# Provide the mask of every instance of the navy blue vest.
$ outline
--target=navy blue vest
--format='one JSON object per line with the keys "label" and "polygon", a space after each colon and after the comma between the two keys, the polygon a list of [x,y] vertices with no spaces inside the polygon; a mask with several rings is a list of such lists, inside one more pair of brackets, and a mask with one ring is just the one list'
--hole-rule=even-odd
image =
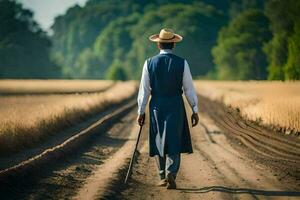
{"label": "navy blue vest", "polygon": [[184,68],[184,59],[171,53],[167,53],[165,54],[159,54],[153,57],[152,57],[147,60],[149,76],[150,79],[151,93],[152,96],[182,96],[182,83]]}

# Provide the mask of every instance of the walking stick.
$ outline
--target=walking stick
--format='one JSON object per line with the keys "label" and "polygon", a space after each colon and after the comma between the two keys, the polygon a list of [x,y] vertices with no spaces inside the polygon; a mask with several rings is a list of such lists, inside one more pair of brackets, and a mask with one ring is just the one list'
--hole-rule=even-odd
{"label": "walking stick", "polygon": [[137,140],[135,146],[131,159],[130,163],[126,176],[124,183],[126,184],[131,173],[132,169],[133,163],[135,156],[136,151],[139,141],[142,129],[142,126],[144,125],[140,125],[140,127]]}

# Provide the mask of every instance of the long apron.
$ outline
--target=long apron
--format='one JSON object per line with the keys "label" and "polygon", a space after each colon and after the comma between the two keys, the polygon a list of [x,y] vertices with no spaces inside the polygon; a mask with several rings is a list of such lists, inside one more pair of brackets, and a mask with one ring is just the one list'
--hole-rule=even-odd
{"label": "long apron", "polygon": [[158,155],[163,156],[167,154],[172,155],[183,153],[193,153],[190,135],[186,113],[183,101],[182,95],[168,96],[157,96],[153,95],[151,99],[149,104],[150,116],[150,129],[149,138],[150,156]]}

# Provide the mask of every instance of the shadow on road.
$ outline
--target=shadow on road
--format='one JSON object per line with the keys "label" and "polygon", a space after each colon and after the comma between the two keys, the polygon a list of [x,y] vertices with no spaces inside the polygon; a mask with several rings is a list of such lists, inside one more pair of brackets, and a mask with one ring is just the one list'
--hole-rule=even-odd
{"label": "shadow on road", "polygon": [[254,195],[273,196],[285,196],[296,197],[300,196],[300,192],[298,191],[285,191],[265,190],[261,190],[245,188],[233,188],[221,186],[208,186],[210,187],[196,188],[189,189],[187,188],[180,188],[176,189],[187,193],[199,193],[218,192],[222,192],[236,194],[249,194]]}

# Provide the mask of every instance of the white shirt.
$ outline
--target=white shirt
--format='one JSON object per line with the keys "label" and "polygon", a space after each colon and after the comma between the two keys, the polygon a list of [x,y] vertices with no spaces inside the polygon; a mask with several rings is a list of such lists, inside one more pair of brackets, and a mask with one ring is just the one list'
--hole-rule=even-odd
{"label": "white shirt", "polygon": [[[138,102],[138,114],[143,114],[145,113],[145,109],[148,102],[149,97],[151,93],[150,81],[149,74],[147,66],[147,60],[146,60],[143,66],[142,76],[141,78],[138,96],[137,100]],[[196,113],[198,112],[198,100],[196,92],[194,87],[192,78],[189,66],[186,60],[185,61],[184,65],[183,80],[183,91],[186,97],[193,112]],[[160,54],[171,53],[172,53],[172,50],[166,49],[164,50],[160,50]]]}

